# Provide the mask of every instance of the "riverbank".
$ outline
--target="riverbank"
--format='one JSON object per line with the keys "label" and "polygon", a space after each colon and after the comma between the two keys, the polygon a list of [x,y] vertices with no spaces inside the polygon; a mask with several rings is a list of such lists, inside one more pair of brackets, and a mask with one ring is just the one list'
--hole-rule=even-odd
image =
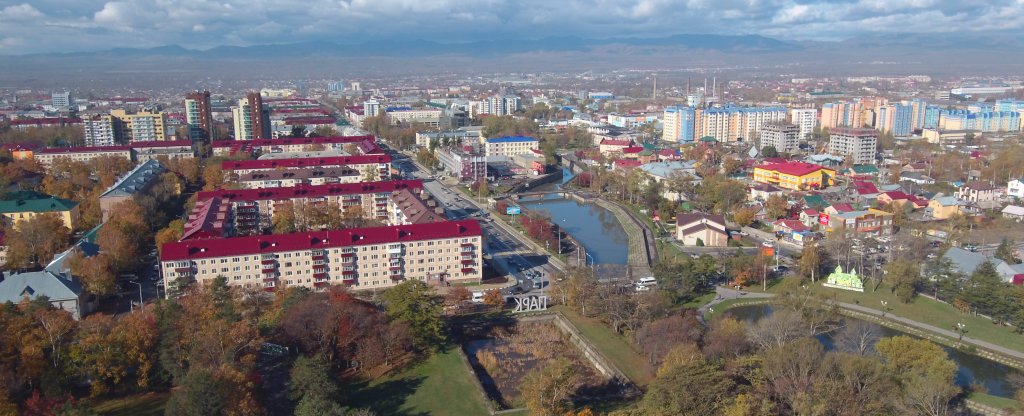
{"label": "riverbank", "polygon": [[630,215],[621,207],[614,203],[598,198],[593,200],[594,203],[612,213],[623,228],[627,235],[629,241],[628,246],[628,265],[633,277],[637,278],[651,275],[651,269],[653,266],[648,240],[645,235],[646,227]]}

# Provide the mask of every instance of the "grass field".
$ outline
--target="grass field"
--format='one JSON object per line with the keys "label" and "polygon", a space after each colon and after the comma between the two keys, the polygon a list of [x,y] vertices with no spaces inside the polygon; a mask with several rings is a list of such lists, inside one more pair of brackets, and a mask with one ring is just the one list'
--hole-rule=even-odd
{"label": "grass field", "polygon": [[[812,285],[812,290],[842,302],[857,303],[863,306],[879,310],[890,308],[889,313],[923,323],[946,329],[953,329],[958,322],[966,325],[966,336],[1024,352],[1024,335],[1015,333],[1013,328],[997,325],[985,318],[962,313],[948,304],[919,296],[910,303],[903,303],[883,284],[875,291],[871,291],[868,287],[864,293],[827,288],[819,285]],[[888,304],[883,306],[882,301]]]}
{"label": "grass field", "polygon": [[156,416],[164,414],[166,403],[170,396],[170,393],[156,393],[150,392],[121,398],[108,400],[97,403],[92,407],[94,411],[102,415],[109,416]]}
{"label": "grass field", "polygon": [[982,393],[970,393],[967,398],[972,401],[997,408],[1007,410],[1024,410],[1016,400]]}
{"label": "grass field", "polygon": [[367,384],[357,385],[352,393],[352,407],[370,408],[379,415],[484,415],[488,413],[483,397],[473,381],[473,376],[462,363],[455,346],[451,346],[446,351],[436,353],[422,362],[417,363],[398,373],[376,379]]}
{"label": "grass field", "polygon": [[655,370],[630,341],[612,331],[608,326],[596,319],[583,317],[562,306],[558,306],[551,309],[559,311],[576,326],[585,337],[609,360],[637,385],[644,386],[655,378]]}

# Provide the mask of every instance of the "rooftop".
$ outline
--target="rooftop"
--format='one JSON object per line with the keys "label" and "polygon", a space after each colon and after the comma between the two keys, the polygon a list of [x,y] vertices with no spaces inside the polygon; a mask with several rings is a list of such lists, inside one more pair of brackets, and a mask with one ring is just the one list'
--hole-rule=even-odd
{"label": "rooftop", "polygon": [[422,189],[423,185],[421,180],[400,180],[396,181],[370,182],[343,184],[301,185],[290,187],[251,189],[241,189],[231,190],[227,189],[199,192],[196,200],[202,200],[210,198],[221,198],[228,202],[235,201],[282,200],[297,198],[312,198],[336,195],[395,192],[404,189]]}
{"label": "rooftop", "polygon": [[433,223],[367,228],[308,232],[274,235],[265,235],[229,238],[218,238],[176,242],[162,245],[161,261],[171,261],[291,251],[296,251],[370,245],[465,237],[478,237],[482,235],[479,223],[474,220],[464,220]]}
{"label": "rooftop", "polygon": [[376,141],[373,135],[364,135],[362,136],[345,136],[311,137],[286,138],[239,141],[230,140],[214,141],[211,146],[214,148],[229,148],[233,146],[243,145],[252,146],[276,146],[299,145],[324,144],[334,144],[357,143],[365,140]]}
{"label": "rooftop", "polygon": [[527,136],[507,136],[505,137],[495,138],[491,139],[487,139],[487,143],[504,143],[527,142],[535,142],[539,141],[536,138]]}
{"label": "rooftop", "polygon": [[766,164],[755,166],[755,169],[759,169],[777,172],[789,175],[802,176],[816,172],[820,170],[830,170],[820,165],[809,163],[788,161],[790,162]]}
{"label": "rooftop", "polygon": [[137,192],[146,187],[158,176],[166,172],[166,168],[158,161],[154,159],[150,159],[145,162],[140,164],[123,176],[113,185],[100,195],[100,198],[108,197],[129,196],[133,195]]}
{"label": "rooftop", "polygon": [[0,213],[34,212],[34,213],[57,212],[69,211],[78,205],[75,201],[59,198],[33,191],[18,191],[10,193],[2,200],[0,200]]}
{"label": "rooftop", "polygon": [[390,163],[391,159],[390,155],[384,154],[382,155],[369,155],[339,156],[316,158],[300,158],[273,160],[254,160],[224,161],[221,165],[223,170],[262,169],[276,169],[325,166],[339,166],[376,163],[379,164]]}

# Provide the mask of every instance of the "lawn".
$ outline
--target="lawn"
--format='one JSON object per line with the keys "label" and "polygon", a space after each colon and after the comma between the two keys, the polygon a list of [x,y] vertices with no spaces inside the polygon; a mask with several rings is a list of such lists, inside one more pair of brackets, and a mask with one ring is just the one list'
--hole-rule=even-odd
{"label": "lawn", "polygon": [[155,416],[164,414],[166,404],[170,396],[170,393],[156,393],[150,392],[131,396],[103,401],[96,404],[92,407],[93,411],[102,415],[109,416]]}
{"label": "lawn", "polygon": [[482,394],[474,383],[470,372],[462,363],[457,347],[451,345],[446,351],[438,353],[397,373],[376,379],[368,383],[356,386],[352,396],[351,407],[362,407],[369,408],[380,415],[484,415],[488,413]]}
{"label": "lawn", "polygon": [[739,306],[764,304],[768,303],[771,299],[759,298],[738,298],[736,299],[729,299],[717,304],[713,308],[712,306],[713,311],[709,310],[704,314],[706,321],[709,321],[733,307]]}
{"label": "lawn", "polygon": [[655,378],[655,370],[643,356],[640,352],[636,350],[631,342],[614,332],[606,325],[597,319],[583,317],[563,306],[557,306],[552,309],[560,312],[575,325],[586,338],[609,360],[637,385],[644,386]]}
{"label": "lawn", "polygon": [[1000,397],[982,393],[972,393],[968,395],[968,399],[975,402],[1000,409],[1009,410],[1020,410],[1022,409],[1020,405],[1016,400],[1008,398]]}
{"label": "lawn", "polygon": [[718,294],[714,292],[710,292],[697,297],[690,301],[686,303],[682,304],[682,307],[692,309],[696,309],[714,299]]}
{"label": "lawn", "polygon": [[883,309],[882,301],[886,302],[890,313],[916,321],[929,324],[940,328],[951,329],[958,323],[965,323],[967,331],[966,335],[973,338],[990,342],[1008,348],[1024,352],[1024,335],[1016,333],[1009,327],[996,325],[989,319],[959,312],[949,304],[918,296],[910,303],[903,303],[883,284],[877,290],[872,292],[869,286],[864,293],[828,288],[818,285],[811,285],[814,291],[843,302],[852,303],[858,303],[863,306],[879,310]]}

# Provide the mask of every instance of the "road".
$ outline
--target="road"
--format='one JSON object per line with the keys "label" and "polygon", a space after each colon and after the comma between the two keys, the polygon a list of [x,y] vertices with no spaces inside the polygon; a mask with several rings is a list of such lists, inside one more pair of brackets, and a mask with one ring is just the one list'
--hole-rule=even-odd
{"label": "road", "polygon": [[[489,216],[483,206],[462,196],[458,191],[450,189],[434,179],[409,157],[401,154],[395,154],[392,165],[400,170],[404,178],[413,178],[422,180],[425,187],[444,208],[448,219],[457,219],[478,218],[485,235],[484,253],[490,255],[490,263],[495,270],[502,271],[516,280],[516,285],[528,295],[539,295],[547,286],[549,277],[560,271],[549,262],[549,256],[532,251],[522,237],[499,226]],[[512,294],[513,286],[501,290],[506,294]],[[540,281],[544,289],[537,289],[534,284]]]}

